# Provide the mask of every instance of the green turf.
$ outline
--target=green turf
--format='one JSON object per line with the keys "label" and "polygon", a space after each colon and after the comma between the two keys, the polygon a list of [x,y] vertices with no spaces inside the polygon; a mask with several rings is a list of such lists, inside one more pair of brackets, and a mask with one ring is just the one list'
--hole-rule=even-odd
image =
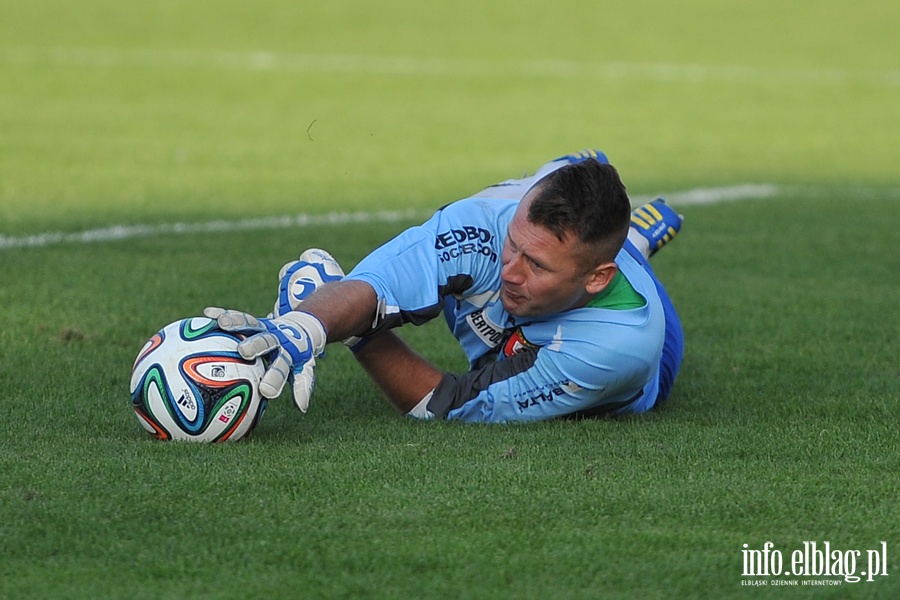
{"label": "green turf", "polygon": [[[348,266],[411,222],[188,235],[157,235],[114,242],[0,249],[0,598],[611,598],[736,597],[897,598],[897,572],[900,375],[896,311],[900,200],[896,138],[900,109],[895,33],[899,7],[880,1],[721,2],[429,3],[378,2],[15,2],[0,1],[0,235],[14,237],[108,226],[379,208],[432,208],[570,150],[594,144],[608,151],[635,195],[749,183],[777,183],[775,197],[709,206],[684,206],[686,230],[653,261],[680,311],[687,338],[685,362],[670,403],[638,418],[491,427],[411,422],[391,410],[342,348],[331,349],[318,368],[318,388],[308,415],[298,414],[285,398],[273,403],[251,439],[221,447],[158,443],[142,431],[127,400],[131,361],[147,337],[162,326],[216,303],[264,314],[273,303],[276,269],[306,246],[323,245]],[[868,583],[774,591],[742,587],[742,544],[758,550],[768,540],[787,555],[808,540],[863,552],[887,542],[889,575]],[[465,367],[457,346],[437,322],[403,334],[429,358],[452,369]]]}
{"label": "green turf", "polygon": [[[0,594],[10,597],[546,597],[727,596],[741,593],[741,544],[796,549],[805,541],[828,541],[845,549],[869,549],[898,540],[895,475],[900,465],[896,422],[898,373],[890,264],[881,253],[893,225],[881,218],[897,199],[832,196],[819,192],[713,207],[687,209],[689,229],[654,261],[682,312],[688,343],[684,371],[670,403],[651,415],[615,421],[488,427],[408,422],[389,409],[345,352],[336,347],[320,364],[318,389],[310,413],[301,417],[286,400],[274,403],[251,440],[224,447],[162,444],[148,438],[127,408],[128,365],[149,331],[217,301],[262,312],[270,299],[273,276],[255,269],[300,237],[311,244],[336,245],[335,231],[281,231],[259,240],[253,232],[5,251],[0,278],[17,284],[1,288],[0,301],[10,318],[0,337],[5,401],[0,406],[4,442],[0,462],[6,483],[0,491],[2,566]],[[438,325],[406,334],[434,360],[461,368],[459,352]],[[825,597],[891,597],[899,589],[892,578],[814,591]],[[357,227],[357,240],[342,243],[338,258],[351,262],[398,226]]]}

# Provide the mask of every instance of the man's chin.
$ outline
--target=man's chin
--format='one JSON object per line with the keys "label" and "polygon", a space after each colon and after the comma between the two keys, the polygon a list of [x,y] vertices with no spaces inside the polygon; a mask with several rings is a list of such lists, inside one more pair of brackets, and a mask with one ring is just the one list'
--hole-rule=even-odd
{"label": "man's chin", "polygon": [[509,315],[521,317],[522,316],[528,316],[527,305],[524,297],[511,295],[507,292],[502,293],[500,298],[502,306]]}

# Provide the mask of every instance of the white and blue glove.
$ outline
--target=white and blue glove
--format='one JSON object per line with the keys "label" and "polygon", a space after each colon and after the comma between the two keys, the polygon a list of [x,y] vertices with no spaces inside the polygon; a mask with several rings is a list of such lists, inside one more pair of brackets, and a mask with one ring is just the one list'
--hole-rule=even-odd
{"label": "white and blue glove", "polygon": [[333,257],[326,251],[318,248],[312,248],[305,251],[300,255],[299,260],[286,263],[279,272],[279,293],[271,317],[279,317],[299,309],[299,304],[318,287],[329,282],[338,281],[343,278],[344,274],[343,270]]}
{"label": "white and blue glove", "polygon": [[[311,248],[304,251],[300,256],[298,260],[289,262],[283,265],[279,273],[279,287],[278,298],[273,309],[268,318],[276,318],[300,310],[301,303],[320,286],[326,283],[340,281],[345,274],[342,268],[332,255],[323,249]],[[353,349],[357,348],[361,340],[357,337],[351,337],[341,343]]]}
{"label": "white and blue glove", "polygon": [[307,412],[315,381],[314,370],[316,357],[321,356],[326,344],[326,333],[320,321],[311,314],[295,311],[276,318],[259,319],[246,313],[208,306],[204,311],[204,315],[217,321],[218,326],[223,330],[250,336],[237,345],[238,352],[247,360],[253,360],[259,357],[267,357],[269,364],[259,384],[260,395],[270,399],[278,398],[288,379],[292,381],[292,394],[295,405],[303,412]]}

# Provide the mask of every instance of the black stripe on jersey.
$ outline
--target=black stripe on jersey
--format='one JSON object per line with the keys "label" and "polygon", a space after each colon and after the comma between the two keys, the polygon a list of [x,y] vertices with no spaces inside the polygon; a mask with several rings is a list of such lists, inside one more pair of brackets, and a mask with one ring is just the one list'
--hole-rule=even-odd
{"label": "black stripe on jersey", "polygon": [[565,416],[565,419],[599,418],[614,416],[616,412],[639,399],[643,393],[641,389],[636,395],[629,399],[620,402],[606,403],[602,404],[580,411]]}
{"label": "black stripe on jersey", "polygon": [[537,351],[530,349],[526,349],[505,360],[490,363],[478,369],[473,370],[461,375],[446,373],[435,389],[427,407],[429,411],[437,418],[446,418],[448,413],[462,406],[467,402],[475,398],[492,384],[509,379],[527,370],[532,367],[537,358]]}
{"label": "black stripe on jersey", "polygon": [[[437,418],[445,418],[452,411],[459,408],[493,384],[513,377],[531,368],[537,359],[538,350],[526,348],[506,359],[490,363],[461,375],[446,373],[434,390],[426,408]],[[604,403],[560,417],[567,419],[602,418],[615,416],[617,412],[640,398],[643,393],[642,389],[625,401]]]}
{"label": "black stripe on jersey", "polygon": [[473,276],[466,274],[460,274],[449,277],[446,284],[438,287],[438,304],[414,310],[402,310],[396,313],[389,314],[378,320],[373,328],[360,337],[367,337],[381,331],[394,328],[409,323],[416,325],[421,325],[440,315],[443,310],[446,297],[455,294],[461,294],[471,287],[473,283]]}

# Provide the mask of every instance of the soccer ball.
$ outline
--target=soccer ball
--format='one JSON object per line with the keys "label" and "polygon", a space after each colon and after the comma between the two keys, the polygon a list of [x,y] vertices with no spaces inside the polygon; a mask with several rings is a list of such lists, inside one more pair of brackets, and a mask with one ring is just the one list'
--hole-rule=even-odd
{"label": "soccer ball", "polygon": [[259,394],[258,384],[266,368],[260,358],[252,361],[242,358],[236,348],[242,337],[220,330],[212,319],[198,317],[185,319],[169,324],[147,341],[134,362],[130,387],[132,406],[141,425],[158,439],[209,442],[233,441],[244,437],[254,429],[263,415],[268,401]]}

